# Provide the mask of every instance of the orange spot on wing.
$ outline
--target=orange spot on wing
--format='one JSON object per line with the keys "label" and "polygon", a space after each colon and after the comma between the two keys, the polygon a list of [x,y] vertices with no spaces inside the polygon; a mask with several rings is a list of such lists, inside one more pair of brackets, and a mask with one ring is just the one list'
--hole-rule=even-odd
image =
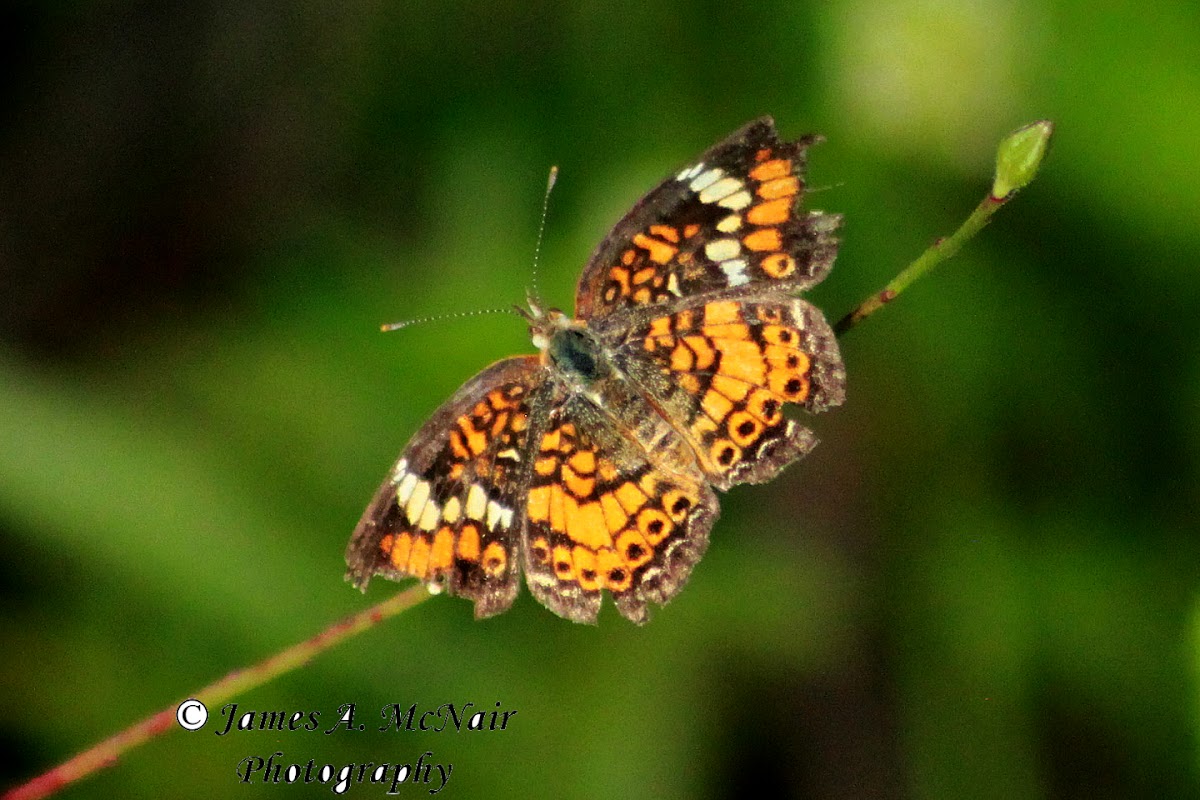
{"label": "orange spot on wing", "polygon": [[691,350],[695,355],[695,363],[693,369],[698,370],[706,370],[712,367],[715,360],[715,352],[709,340],[703,336],[688,336],[683,341]]}
{"label": "orange spot on wing", "polygon": [[719,373],[758,386],[764,383],[766,371],[762,352],[759,346],[751,341],[718,340],[717,345],[722,354],[719,367]]}
{"label": "orange spot on wing", "polygon": [[478,562],[480,555],[480,536],[478,528],[472,524],[467,524],[460,530],[457,546],[457,553],[459,558],[469,561]]}
{"label": "orange spot on wing", "polygon": [[454,535],[450,528],[442,526],[435,535],[429,561],[430,570],[446,569],[452,565],[454,556]]}
{"label": "orange spot on wing", "polygon": [[766,348],[767,361],[773,369],[785,369],[790,372],[805,373],[810,369],[810,359],[805,353],[791,348],[777,345],[771,345]]}
{"label": "orange spot on wing", "polygon": [[467,448],[464,436],[459,430],[456,429],[451,431],[449,441],[451,449],[455,457],[460,460],[466,460],[471,458],[470,450]]}
{"label": "orange spot on wing", "polygon": [[734,405],[728,398],[716,391],[710,389],[705,395],[701,404],[706,416],[719,423],[730,413]]}
{"label": "orange spot on wing", "polygon": [[633,238],[633,243],[638,247],[647,251],[651,260],[661,264],[667,264],[677,252],[677,248],[660,240],[638,233]]}
{"label": "orange spot on wing", "polygon": [[596,460],[594,451],[588,450],[580,450],[571,457],[569,463],[572,469],[581,474],[591,474],[595,472],[596,468]]}
{"label": "orange spot on wing", "polygon": [[650,543],[643,534],[635,530],[629,530],[622,533],[616,544],[616,551],[628,567],[635,569],[651,560],[654,550]]}
{"label": "orange spot on wing", "polygon": [[598,502],[579,504],[571,497],[564,497],[564,514],[566,522],[565,532],[569,538],[594,550],[600,547],[611,545],[611,538],[603,514],[602,508]]}
{"label": "orange spot on wing", "polygon": [[619,474],[615,464],[610,459],[598,459],[597,466],[597,473],[602,480],[606,482],[612,482],[616,480]]}
{"label": "orange spot on wing", "polygon": [[671,226],[661,225],[652,225],[650,228],[650,233],[672,243],[677,244],[680,240],[679,231]]}
{"label": "orange spot on wing", "polygon": [[672,319],[669,317],[660,317],[653,320],[650,324],[650,328],[647,335],[654,338],[665,337],[670,337],[672,334]]}
{"label": "orange spot on wing", "polygon": [[484,432],[478,431],[474,428],[469,417],[462,417],[457,422],[459,430],[462,432],[466,445],[469,449],[472,455],[476,456],[482,453],[486,447],[487,443],[487,436]]}
{"label": "orange spot on wing", "polygon": [[551,486],[539,486],[529,490],[527,501],[527,512],[530,522],[543,522],[548,520],[550,512]]}
{"label": "orange spot on wing", "polygon": [[771,200],[797,194],[799,190],[799,182],[797,176],[788,176],[769,181],[760,185],[757,192],[762,199]]}
{"label": "orange spot on wing", "polygon": [[782,241],[780,231],[776,228],[766,228],[757,230],[743,238],[743,242],[749,250],[758,251],[778,251],[782,246]]}
{"label": "orange spot on wing", "polygon": [[510,399],[505,392],[498,390],[493,390],[487,394],[487,400],[493,408],[500,409],[514,408],[517,404],[514,399]]}
{"label": "orange spot on wing", "polygon": [[794,258],[786,253],[775,253],[765,258],[761,264],[762,270],[770,276],[779,279],[784,278],[792,274],[796,268],[796,263]]}
{"label": "orange spot on wing", "polygon": [[599,578],[595,553],[584,547],[573,547],[572,555],[578,582],[581,588],[587,591],[597,591],[600,587]]}
{"label": "orange spot on wing", "polygon": [[729,417],[727,426],[733,441],[741,447],[745,447],[757,440],[762,430],[762,425],[753,415],[745,411],[739,411],[734,413]]}
{"label": "orange spot on wing", "polygon": [[500,577],[505,571],[507,564],[507,554],[502,545],[498,542],[491,542],[487,546],[483,553],[482,562],[484,572],[491,577]]}
{"label": "orange spot on wing", "polygon": [[631,482],[626,482],[618,487],[614,492],[616,498],[624,510],[630,514],[634,513],[644,505],[646,501],[646,495],[639,489],[637,485]]}
{"label": "orange spot on wing", "polygon": [[564,465],[561,469],[560,474],[563,484],[569,489],[571,493],[577,497],[583,498],[590,497],[594,491],[595,485],[595,479],[578,475],[569,465]]}
{"label": "orange spot on wing", "polygon": [[605,523],[610,534],[614,534],[623,528],[628,520],[628,516],[616,498],[611,492],[600,495],[599,501],[605,518]]}
{"label": "orange spot on wing", "polygon": [[717,439],[710,448],[709,456],[713,463],[715,463],[720,470],[727,470],[732,467],[740,460],[742,452],[740,448],[733,444],[730,440],[724,439]]}
{"label": "orange spot on wing", "polygon": [[549,512],[549,523],[552,530],[560,532],[565,531],[565,525],[564,504],[566,499],[565,494],[560,485],[553,484],[549,487],[550,491],[548,508]]}
{"label": "orange spot on wing", "polygon": [[[596,566],[602,585],[614,591],[623,591],[629,588],[630,581],[630,571],[627,567],[624,560],[616,550],[606,548],[596,553]],[[614,570],[619,570],[618,574],[624,581],[613,582],[612,575]]]}
{"label": "orange spot on wing", "polygon": [[755,391],[748,404],[748,409],[767,425],[774,425],[782,419],[782,404],[776,396],[767,390],[760,389]]}
{"label": "orange spot on wing", "polygon": [[751,223],[757,225],[778,225],[788,220],[791,214],[791,199],[786,197],[754,205],[746,214],[746,219]]}
{"label": "orange spot on wing", "polygon": [[699,393],[701,387],[699,379],[696,375],[689,373],[685,373],[676,377],[679,386],[684,389],[687,393],[694,395]]}
{"label": "orange spot on wing", "polygon": [[712,389],[719,392],[736,403],[742,402],[752,387],[742,381],[734,379],[726,375],[718,373],[714,375],[710,385]]}
{"label": "orange spot on wing", "polygon": [[663,506],[674,521],[678,523],[684,520],[695,503],[694,499],[685,492],[679,489],[672,489],[664,494],[662,500]]}
{"label": "orange spot on wing", "polygon": [[418,537],[413,540],[407,567],[407,571],[409,574],[419,578],[424,578],[428,572],[430,552],[430,544],[426,539]]}
{"label": "orange spot on wing", "polygon": [[555,575],[561,580],[566,581],[570,581],[574,579],[574,568],[570,550],[566,546],[558,545],[553,548],[552,555],[552,564]]}
{"label": "orange spot on wing", "polygon": [[491,435],[495,437],[499,436],[507,427],[510,417],[509,412],[504,411],[497,414],[491,428]]}
{"label": "orange spot on wing", "polygon": [[658,508],[646,508],[639,514],[637,522],[638,529],[651,545],[656,545],[669,535],[674,526],[665,513]]}
{"label": "orange spot on wing", "polygon": [[770,390],[792,402],[803,402],[809,395],[810,383],[807,377],[777,369],[770,374],[768,383]]}
{"label": "orange spot on wing", "polygon": [[729,300],[707,303],[704,308],[704,319],[705,325],[720,325],[740,321],[740,307],[738,302]]}
{"label": "orange spot on wing", "polygon": [[692,350],[683,344],[678,344],[671,353],[670,362],[670,368],[675,371],[680,372],[686,372],[691,370],[695,363],[695,358]]}
{"label": "orange spot on wing", "polygon": [[644,284],[650,282],[658,273],[658,268],[652,266],[648,266],[634,274],[632,281],[634,285]]}
{"label": "orange spot on wing", "polygon": [[394,544],[391,550],[391,562],[393,567],[401,571],[407,572],[411,550],[412,538],[410,534],[404,533],[396,537]]}
{"label": "orange spot on wing", "polygon": [[790,159],[774,159],[760,164],[755,167],[749,172],[749,176],[757,181],[764,182],[790,175],[792,168],[792,163]]}
{"label": "orange spot on wing", "polygon": [[750,335],[749,328],[741,322],[735,323],[728,323],[720,325],[706,325],[704,328],[704,334],[715,341],[724,340],[750,340]]}
{"label": "orange spot on wing", "polygon": [[701,228],[698,224],[690,224],[684,227],[684,238],[690,238],[698,234]]}

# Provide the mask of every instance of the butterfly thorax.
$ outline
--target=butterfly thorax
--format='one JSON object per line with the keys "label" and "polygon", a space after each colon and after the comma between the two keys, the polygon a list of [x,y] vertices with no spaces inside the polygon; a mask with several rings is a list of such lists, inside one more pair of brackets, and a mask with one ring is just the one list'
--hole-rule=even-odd
{"label": "butterfly thorax", "polygon": [[615,370],[601,343],[583,322],[573,320],[560,310],[551,308],[543,312],[532,300],[529,309],[521,311],[530,322],[530,332],[532,343],[541,350],[544,363],[552,367],[574,388],[580,391],[588,391],[596,382],[608,377],[613,377]]}

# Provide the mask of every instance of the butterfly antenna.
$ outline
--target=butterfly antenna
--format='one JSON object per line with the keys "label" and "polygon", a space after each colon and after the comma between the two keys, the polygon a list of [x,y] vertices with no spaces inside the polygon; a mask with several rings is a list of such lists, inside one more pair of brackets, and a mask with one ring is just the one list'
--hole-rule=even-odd
{"label": "butterfly antenna", "polygon": [[533,262],[532,277],[532,287],[529,293],[530,304],[541,306],[538,288],[538,281],[541,251],[548,212],[549,199],[556,182],[559,168],[555,165],[550,167],[543,203]]}
{"label": "butterfly antenna", "polygon": [[443,320],[494,314],[517,314],[513,308],[491,308],[433,315],[390,323],[384,324],[379,327],[382,332],[388,332],[403,329],[414,325]]}

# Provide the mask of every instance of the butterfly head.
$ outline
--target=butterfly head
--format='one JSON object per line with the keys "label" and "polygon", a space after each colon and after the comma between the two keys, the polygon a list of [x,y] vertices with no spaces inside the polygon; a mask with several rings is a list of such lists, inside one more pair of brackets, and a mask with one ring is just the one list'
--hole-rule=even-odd
{"label": "butterfly head", "polygon": [[543,352],[547,351],[555,334],[578,325],[562,311],[556,308],[549,308],[543,309],[537,299],[530,292],[527,296],[527,307],[516,307],[517,312],[528,321],[530,337],[534,345]]}

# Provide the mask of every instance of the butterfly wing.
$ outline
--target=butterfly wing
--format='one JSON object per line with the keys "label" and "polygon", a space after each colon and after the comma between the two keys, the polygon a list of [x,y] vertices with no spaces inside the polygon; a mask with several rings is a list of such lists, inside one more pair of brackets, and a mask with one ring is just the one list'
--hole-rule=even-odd
{"label": "butterfly wing", "polygon": [[681,300],[630,327],[607,330],[615,364],[652,399],[652,405],[673,422],[693,451],[706,479],[722,491],[736,484],[765,482],[814,446],[817,440],[810,430],[784,414],[786,404],[797,404],[812,414],[843,403],[846,377],[835,337],[820,311],[803,300],[769,290],[762,293],[689,304]]}
{"label": "butterfly wing", "polygon": [[801,210],[807,148],[818,139],[812,136],[789,142],[779,141],[771,118],[762,118],[746,125],[644,196],[597,247],[582,275],[577,292],[576,317],[591,321],[637,307],[671,303],[679,299],[755,286],[787,291],[808,289],[827,275],[836,253],[839,216]]}
{"label": "butterfly wing", "polygon": [[[629,435],[632,426],[618,421],[608,406],[596,405],[584,395],[563,393],[550,411],[536,451],[527,504],[525,568],[528,585],[539,601],[557,614],[577,622],[595,623],[605,589],[610,592],[621,615],[640,625],[646,621],[648,603],[666,604],[682,587],[707,546],[708,534],[720,511],[714,493],[686,456],[680,460],[660,453],[671,450],[677,435],[662,423],[661,447],[652,455]],[[640,416],[649,424],[656,423],[648,410]]]}
{"label": "butterfly wing", "polygon": [[360,520],[346,551],[347,579],[364,590],[374,574],[390,579],[415,577],[435,590],[473,599],[478,619],[499,613],[509,608],[519,589],[520,541],[528,459],[526,451],[531,414],[545,380],[545,371],[536,355],[502,360],[475,376],[435,413],[411,441]]}

